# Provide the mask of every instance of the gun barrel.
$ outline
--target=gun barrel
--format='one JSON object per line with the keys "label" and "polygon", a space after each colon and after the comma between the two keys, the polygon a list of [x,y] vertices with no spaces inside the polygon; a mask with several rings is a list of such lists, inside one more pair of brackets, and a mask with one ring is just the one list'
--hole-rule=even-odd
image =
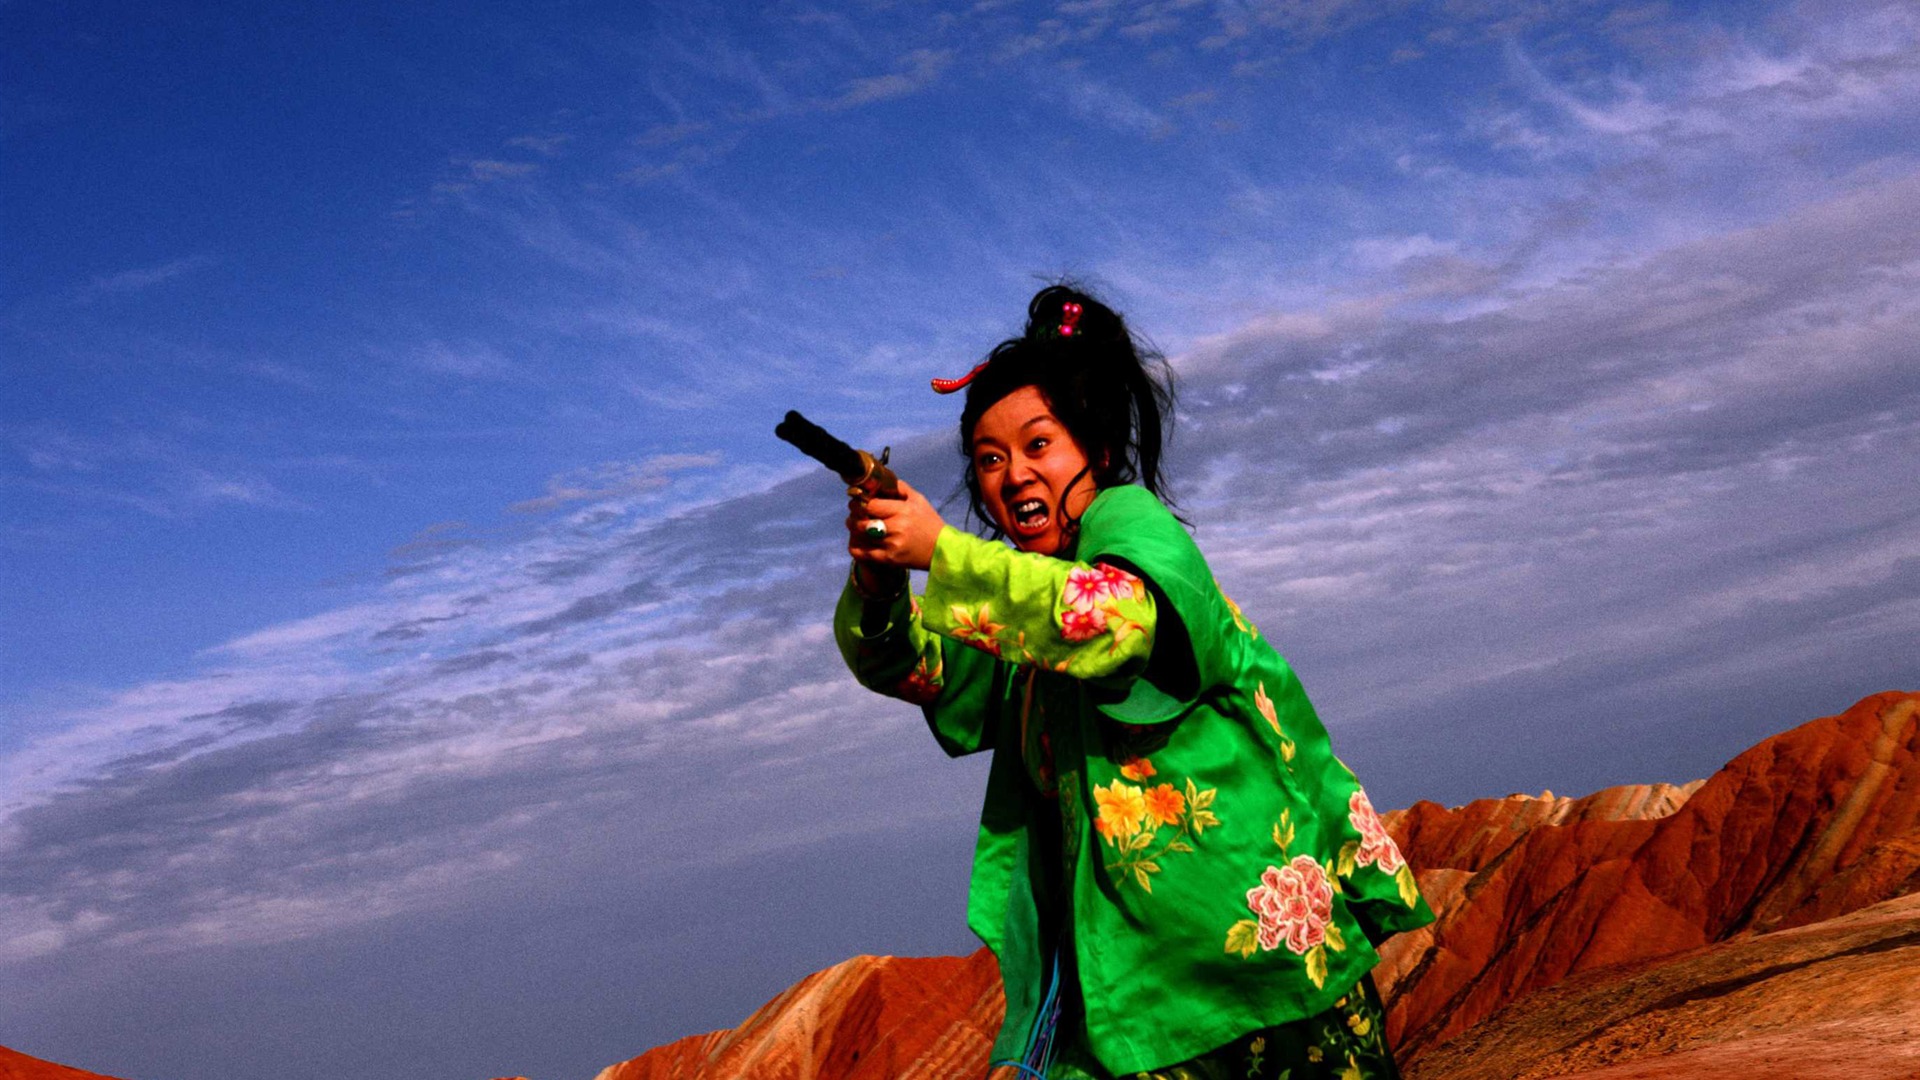
{"label": "gun barrel", "polygon": [[787,442],[833,471],[850,484],[859,482],[868,471],[858,451],[808,420],[797,411],[788,411],[783,420],[775,429],[776,436]]}

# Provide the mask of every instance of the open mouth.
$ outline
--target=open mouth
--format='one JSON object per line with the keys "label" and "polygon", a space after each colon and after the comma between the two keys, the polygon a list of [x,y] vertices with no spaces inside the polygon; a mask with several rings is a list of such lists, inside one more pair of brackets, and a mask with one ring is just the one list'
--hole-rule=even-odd
{"label": "open mouth", "polygon": [[1043,532],[1050,520],[1049,510],[1042,499],[1030,498],[1013,503],[1009,508],[1015,533],[1031,536]]}

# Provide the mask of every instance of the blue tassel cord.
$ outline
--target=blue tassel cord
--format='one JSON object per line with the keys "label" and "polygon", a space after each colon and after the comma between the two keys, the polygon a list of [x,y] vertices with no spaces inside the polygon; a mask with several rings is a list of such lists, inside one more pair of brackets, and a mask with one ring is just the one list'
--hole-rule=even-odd
{"label": "blue tassel cord", "polygon": [[1052,970],[1049,985],[1029,1033],[1025,1051],[1020,1060],[1006,1059],[990,1063],[989,1069],[1012,1066],[1024,1080],[1045,1080],[1054,1058],[1056,1038],[1061,1009],[1059,994],[1060,974],[1057,952],[1050,966]]}

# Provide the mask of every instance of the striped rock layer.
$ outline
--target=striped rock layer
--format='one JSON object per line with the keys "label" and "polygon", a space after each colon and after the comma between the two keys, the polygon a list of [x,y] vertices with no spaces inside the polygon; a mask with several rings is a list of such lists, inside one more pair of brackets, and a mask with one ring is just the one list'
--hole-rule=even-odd
{"label": "striped rock layer", "polygon": [[859,956],[809,976],[762,1007],[737,1028],[682,1039],[601,1071],[595,1080],[690,1080],[710,1078],[893,1080],[979,1076],[983,1071],[1004,1010],[996,962],[983,949],[970,957],[910,958]]}
{"label": "striped rock layer", "polygon": [[[1733,759],[1664,817],[1612,819],[1571,812],[1563,822],[1534,824],[1506,843],[1498,809],[1476,805],[1449,811],[1419,803],[1399,817],[1408,857],[1441,914],[1433,928],[1389,943],[1382,979],[1388,982],[1389,1032],[1408,1059],[1456,1036],[1515,1000],[1583,972],[1658,959],[1717,943],[1817,922],[1920,889],[1920,694],[1884,693],[1865,698],[1843,714],[1816,720],[1764,741]],[[1648,790],[1589,804],[1656,809],[1677,793]],[[1515,803],[1517,819],[1542,812]]]}

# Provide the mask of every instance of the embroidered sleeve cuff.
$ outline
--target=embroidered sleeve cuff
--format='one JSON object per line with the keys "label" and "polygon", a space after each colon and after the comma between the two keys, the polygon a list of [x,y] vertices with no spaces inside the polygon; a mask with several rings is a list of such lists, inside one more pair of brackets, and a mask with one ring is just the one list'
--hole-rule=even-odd
{"label": "embroidered sleeve cuff", "polygon": [[1155,614],[1154,600],[1141,578],[1111,565],[1074,563],[1010,549],[949,527],[939,533],[930,568],[923,617],[925,628],[1000,658],[1122,687],[1143,671],[1152,648]]}
{"label": "embroidered sleeve cuff", "polygon": [[906,590],[888,600],[864,600],[850,576],[835,611],[834,627],[836,642],[846,663],[859,682],[870,689],[923,706],[938,699],[944,686],[941,642],[919,625],[914,597]]}

